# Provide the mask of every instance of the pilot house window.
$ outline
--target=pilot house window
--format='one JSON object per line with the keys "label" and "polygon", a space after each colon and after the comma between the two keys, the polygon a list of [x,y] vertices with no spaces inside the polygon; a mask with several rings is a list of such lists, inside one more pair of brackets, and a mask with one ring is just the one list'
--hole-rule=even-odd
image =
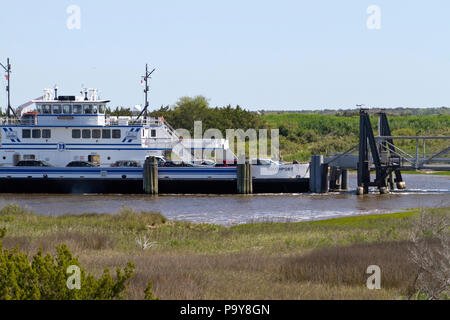
{"label": "pilot house window", "polygon": [[43,105],[43,106],[42,110],[44,114],[51,114],[51,105]]}
{"label": "pilot house window", "polygon": [[61,114],[62,108],[62,106],[60,105],[53,105],[53,114]]}
{"label": "pilot house window", "polygon": [[92,114],[93,112],[93,106],[91,105],[84,105],[84,114]]}
{"label": "pilot house window", "polygon": [[63,105],[63,113],[66,114],[70,114],[72,113],[71,109],[71,105]]}
{"label": "pilot house window", "polygon": [[82,106],[80,105],[73,105],[73,113],[76,114],[82,114]]}

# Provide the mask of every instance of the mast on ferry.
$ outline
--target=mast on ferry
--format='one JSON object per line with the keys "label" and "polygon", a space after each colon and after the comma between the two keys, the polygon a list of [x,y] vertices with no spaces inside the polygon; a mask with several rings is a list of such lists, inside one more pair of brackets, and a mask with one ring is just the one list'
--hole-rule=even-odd
{"label": "mast on ferry", "polygon": [[5,70],[6,74],[5,76],[7,81],[7,88],[6,86],[8,104],[7,111],[7,116],[9,119],[10,115],[10,111],[12,111],[13,115],[16,116],[15,112],[14,111],[11,106],[10,99],[10,81],[11,67],[10,60],[11,59],[7,58],[7,62],[5,67],[0,61],[0,66]]}
{"label": "mast on ferry", "polygon": [[148,105],[149,107],[148,96],[149,88],[148,83],[148,79],[151,79],[151,75],[156,69],[154,68],[150,73],[148,70],[148,64],[146,64],[146,69],[145,76],[143,76],[143,79],[145,83],[145,87],[144,91],[145,95],[145,106],[138,116],[136,120],[136,121],[140,119],[140,117],[144,114],[145,119],[147,118],[148,114]]}

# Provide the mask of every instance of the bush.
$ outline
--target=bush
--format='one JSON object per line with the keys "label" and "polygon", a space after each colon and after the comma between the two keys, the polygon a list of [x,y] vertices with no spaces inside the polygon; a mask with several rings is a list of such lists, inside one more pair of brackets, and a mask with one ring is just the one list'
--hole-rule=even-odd
{"label": "bush", "polygon": [[[1,240],[6,234],[6,229],[0,229],[0,300],[100,300],[121,299],[125,298],[127,283],[132,278],[135,266],[130,262],[123,270],[117,268],[115,278],[111,276],[109,269],[105,269],[102,276],[97,279],[82,268],[77,258],[73,257],[66,245],[57,248],[57,255],[44,254],[42,249],[30,259],[27,254],[20,252],[18,248],[10,250],[3,248]],[[80,289],[68,289],[68,279],[72,274],[67,274],[69,266],[77,266],[80,271]],[[149,299],[153,298],[150,284],[145,293],[145,297]]]}

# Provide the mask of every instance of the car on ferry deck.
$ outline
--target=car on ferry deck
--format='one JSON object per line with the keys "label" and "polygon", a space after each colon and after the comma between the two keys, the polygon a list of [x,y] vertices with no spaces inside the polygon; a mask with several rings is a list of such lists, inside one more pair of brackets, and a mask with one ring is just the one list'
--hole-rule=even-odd
{"label": "car on ferry deck", "polygon": [[111,163],[111,167],[141,167],[143,166],[141,162],[140,161],[130,160],[121,160],[117,161],[112,164]]}
{"label": "car on ferry deck", "polygon": [[52,165],[42,160],[22,160],[17,163],[16,166],[23,167],[52,167]]}
{"label": "car on ferry deck", "polygon": [[68,167],[96,167],[100,166],[98,164],[86,161],[72,161],[65,166]]}
{"label": "car on ferry deck", "polygon": [[167,161],[161,166],[164,167],[192,167],[197,166],[191,163],[180,161]]}

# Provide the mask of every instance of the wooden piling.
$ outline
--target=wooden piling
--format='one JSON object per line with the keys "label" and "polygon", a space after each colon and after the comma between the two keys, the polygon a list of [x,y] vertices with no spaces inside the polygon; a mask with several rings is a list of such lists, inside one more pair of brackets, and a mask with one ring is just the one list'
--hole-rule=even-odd
{"label": "wooden piling", "polygon": [[325,163],[324,163],[320,166],[321,170],[321,181],[319,193],[327,193],[328,191],[328,179],[329,165]]}
{"label": "wooden piling", "polygon": [[144,192],[145,194],[156,195],[158,194],[158,163],[156,158],[154,157],[147,157],[147,158],[144,163],[143,172],[143,186]]}
{"label": "wooden piling", "polygon": [[343,191],[347,191],[348,189],[348,171],[347,169],[343,169],[341,175],[341,190]]}
{"label": "wooden piling", "polygon": [[159,177],[158,172],[158,162],[156,158],[154,156],[153,158],[153,162],[151,162],[152,171],[153,185],[153,194],[155,195],[159,194],[159,185],[158,181]]}
{"label": "wooden piling", "polygon": [[252,165],[250,161],[246,164],[247,168],[247,193],[249,194],[253,194],[253,184],[252,169]]}
{"label": "wooden piling", "polygon": [[240,161],[238,161],[237,168],[237,193],[240,194],[245,194],[245,179],[244,181],[245,176],[245,172],[246,164],[244,163],[240,163]]}
{"label": "wooden piling", "polygon": [[253,192],[252,166],[250,162],[242,158],[238,161],[237,170],[237,193],[240,194],[252,194]]}
{"label": "wooden piling", "polygon": [[392,172],[390,172],[388,181],[389,183],[389,187],[391,191],[395,189],[394,174],[393,170]]}
{"label": "wooden piling", "polygon": [[340,182],[341,176],[341,172],[340,168],[336,167],[331,167],[330,172],[330,178],[329,185],[330,183],[330,188],[329,188],[331,192],[339,192],[341,189],[341,180]]}

